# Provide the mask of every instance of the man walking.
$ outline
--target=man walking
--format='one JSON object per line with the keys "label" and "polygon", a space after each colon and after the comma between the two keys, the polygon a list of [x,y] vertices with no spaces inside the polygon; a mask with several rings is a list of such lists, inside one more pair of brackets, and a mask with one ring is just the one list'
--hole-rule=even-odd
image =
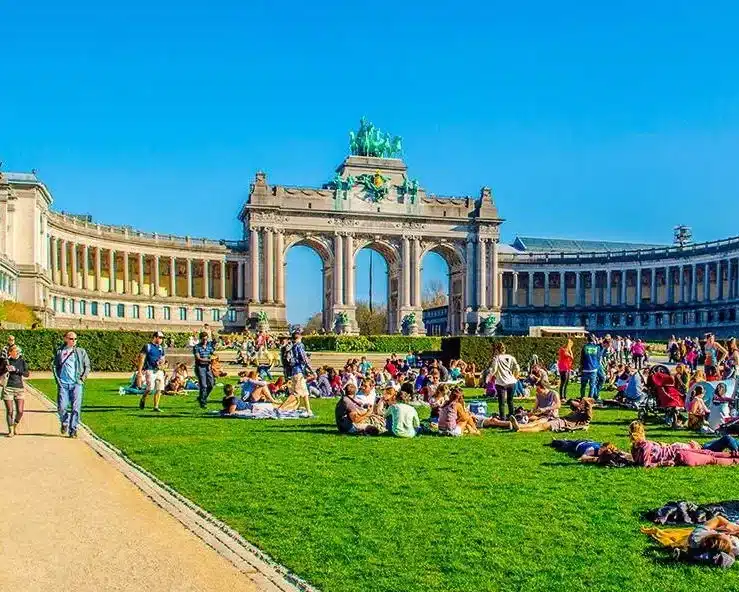
{"label": "man walking", "polygon": [[137,380],[142,382],[145,389],[139,404],[139,408],[143,410],[145,405],[148,394],[153,394],[154,402],[153,412],[161,412],[159,405],[161,396],[164,389],[165,380],[163,368],[165,361],[165,353],[162,344],[165,335],[160,331],[156,331],[152,337],[152,341],[143,347],[138,357],[137,376]]}
{"label": "man walking", "polygon": [[302,340],[302,333],[300,329],[295,329],[292,334],[292,343],[285,346],[284,362],[287,372],[286,379],[289,379],[289,392],[296,397],[299,407],[303,406],[309,414],[312,414],[309,398],[309,394],[305,377],[307,373],[312,371],[309,362]]}
{"label": "man walking", "polygon": [[[56,350],[52,364],[52,371],[57,384],[57,405],[62,434],[68,434],[72,438],[77,437],[77,430],[80,419],[83,390],[83,384],[90,372],[90,361],[87,353],[83,348],[77,347],[77,335],[71,331],[64,335],[64,344]],[[67,409],[71,404],[71,412]]]}
{"label": "man walking", "polygon": [[199,386],[199,390],[198,401],[201,408],[206,409],[208,398],[215,385],[215,379],[211,367],[211,358],[215,349],[214,342],[209,340],[209,333],[203,330],[199,335],[199,341],[193,348],[193,353],[195,361],[195,372]]}

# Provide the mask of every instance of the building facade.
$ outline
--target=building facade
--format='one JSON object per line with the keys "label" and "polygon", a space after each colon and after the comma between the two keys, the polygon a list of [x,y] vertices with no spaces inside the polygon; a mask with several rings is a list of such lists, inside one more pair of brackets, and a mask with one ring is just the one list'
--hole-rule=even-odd
{"label": "building facade", "polygon": [[[484,186],[476,197],[451,197],[430,195],[410,175],[398,152],[400,140],[385,138],[366,123],[352,139],[351,153],[337,169],[331,182],[319,187],[292,187],[270,184],[265,173],[258,171],[239,217],[244,229],[240,240],[217,240],[146,233],[131,228],[94,223],[90,218],[53,211],[51,192],[34,174],[0,173],[0,299],[18,300],[32,307],[47,326],[124,329],[163,327],[189,331],[205,324],[236,331],[266,321],[276,330],[287,327],[285,262],[288,249],[298,245],[311,247],[322,260],[323,326],[328,331],[356,332],[355,259],[360,249],[371,248],[382,255],[388,266],[388,332],[415,332],[436,334],[489,333],[491,329],[511,334],[525,334],[532,325],[578,325],[596,331],[656,337],[712,330],[722,335],[736,333],[739,301],[739,238],[676,246],[518,237],[510,246],[498,242],[501,219],[491,190]],[[449,306],[427,311],[422,310],[421,261],[427,252],[436,252],[447,262]]]}

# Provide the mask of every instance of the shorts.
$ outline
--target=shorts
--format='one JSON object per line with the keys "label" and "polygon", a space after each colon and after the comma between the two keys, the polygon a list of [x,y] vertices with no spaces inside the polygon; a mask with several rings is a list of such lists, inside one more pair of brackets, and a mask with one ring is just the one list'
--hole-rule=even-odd
{"label": "shorts", "polygon": [[143,374],[144,382],[147,393],[164,392],[165,381],[164,372],[161,370],[145,370]]}
{"label": "shorts", "polygon": [[302,373],[297,373],[291,377],[290,382],[290,393],[295,395],[297,397],[309,397],[309,394],[306,381]]}
{"label": "shorts", "polygon": [[3,390],[3,399],[7,401],[18,400],[24,400],[24,393],[25,391],[23,387],[10,387],[6,386]]}

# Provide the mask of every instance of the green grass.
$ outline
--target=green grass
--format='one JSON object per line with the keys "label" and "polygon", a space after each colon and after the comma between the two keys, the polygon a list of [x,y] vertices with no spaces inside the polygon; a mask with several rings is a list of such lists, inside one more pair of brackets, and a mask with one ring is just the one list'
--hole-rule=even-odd
{"label": "green grass", "polygon": [[[315,419],[296,421],[250,421],[207,418],[196,406],[194,397],[163,399],[163,415],[136,409],[138,397],[117,395],[118,381],[92,380],[87,383],[82,420],[98,434],[118,447],[129,457],[221,519],[286,566],[324,591],[547,590],[586,591],[608,590],[703,591],[739,589],[739,567],[729,571],[672,563],[640,532],[640,512],[678,498],[705,501],[739,498],[737,469],[723,467],[644,469],[607,469],[581,464],[545,446],[552,434],[515,434],[489,429],[481,437],[445,438],[427,436],[408,440],[338,436],[333,425],[333,401],[314,401]],[[634,412],[599,410],[588,436],[626,446],[625,430]],[[654,427],[648,432],[656,440],[688,439],[688,434]],[[51,381],[33,381],[50,396],[55,392]]]}

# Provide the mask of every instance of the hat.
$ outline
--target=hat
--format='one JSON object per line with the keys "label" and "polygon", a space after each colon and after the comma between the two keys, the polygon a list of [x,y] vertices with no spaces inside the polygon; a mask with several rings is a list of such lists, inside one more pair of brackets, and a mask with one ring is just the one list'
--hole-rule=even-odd
{"label": "hat", "polygon": [[157,337],[164,338],[164,333],[160,331],[156,331],[153,335],[153,337]]}
{"label": "hat", "polygon": [[302,329],[299,327],[295,327],[292,332],[292,334],[293,336],[302,334]]}

